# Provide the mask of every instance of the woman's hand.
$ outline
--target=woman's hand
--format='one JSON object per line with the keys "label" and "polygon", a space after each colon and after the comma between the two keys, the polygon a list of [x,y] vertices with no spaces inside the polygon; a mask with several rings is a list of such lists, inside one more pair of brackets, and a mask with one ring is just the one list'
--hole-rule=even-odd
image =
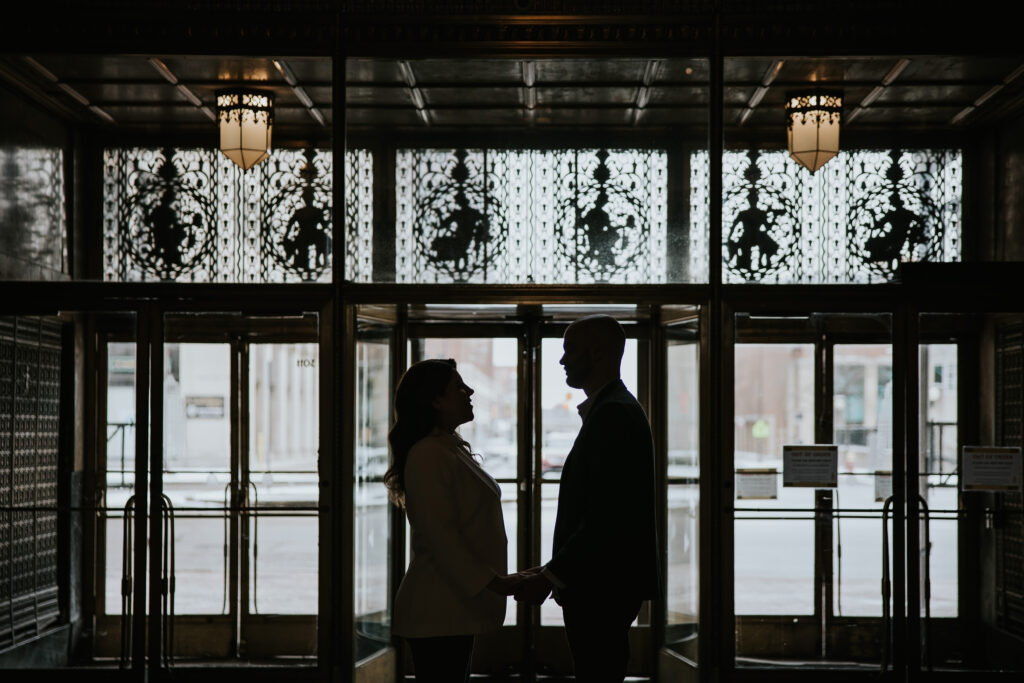
{"label": "woman's hand", "polygon": [[517,572],[512,574],[495,576],[487,585],[487,589],[504,596],[513,595],[526,576],[522,573]]}

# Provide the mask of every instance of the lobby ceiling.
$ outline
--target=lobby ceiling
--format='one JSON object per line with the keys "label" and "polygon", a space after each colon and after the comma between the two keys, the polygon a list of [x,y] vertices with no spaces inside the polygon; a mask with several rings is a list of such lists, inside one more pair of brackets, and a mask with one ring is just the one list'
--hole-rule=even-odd
{"label": "lobby ceiling", "polygon": [[[415,134],[427,131],[454,133],[527,130],[588,131],[682,130],[706,135],[710,97],[708,60],[692,58],[645,59],[632,57],[562,58],[543,59],[445,58],[414,59],[356,58],[348,60],[345,77],[346,127],[351,133]],[[217,89],[250,85],[275,94],[275,137],[283,140],[329,138],[334,114],[331,60],[321,57],[236,57],[184,55],[101,55],[35,54],[0,57],[0,77],[60,115],[116,134],[161,135],[205,134],[213,127]],[[942,133],[995,124],[1024,114],[1024,61],[1019,57],[859,56],[816,58],[737,57],[724,59],[723,94],[726,136],[778,135],[784,124],[783,104],[787,93],[816,86],[842,90],[844,133],[871,131]]]}

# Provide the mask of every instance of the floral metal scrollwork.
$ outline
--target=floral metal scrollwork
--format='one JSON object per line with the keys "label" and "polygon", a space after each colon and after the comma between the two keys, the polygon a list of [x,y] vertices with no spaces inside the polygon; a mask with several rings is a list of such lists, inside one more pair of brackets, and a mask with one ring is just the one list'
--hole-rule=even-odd
{"label": "floral metal scrollwork", "polygon": [[331,183],[330,164],[325,155],[317,155],[311,147],[301,153],[279,154],[265,163],[262,187],[263,206],[261,223],[263,251],[271,263],[265,266],[269,271],[275,267],[302,280],[318,280],[330,266],[332,228],[331,219]]}
{"label": "floral metal scrollwork", "polygon": [[122,207],[121,223],[126,229],[125,248],[138,269],[161,280],[175,280],[183,275],[212,268],[215,254],[214,224],[215,206],[210,190],[213,184],[208,167],[198,155],[164,149],[151,160],[156,169],[150,171],[136,159],[129,164],[127,186],[133,190]]}
{"label": "floral metal scrollwork", "polygon": [[457,149],[446,167],[430,173],[423,181],[424,192],[418,197],[417,213],[422,229],[417,232],[421,248],[430,254],[433,268],[457,282],[467,282],[477,275],[486,275],[489,253],[500,248],[500,235],[492,235],[491,217],[487,213],[487,191],[486,157],[485,153]]}
{"label": "floral metal scrollwork", "polygon": [[853,176],[853,186],[860,190],[851,205],[849,227],[852,237],[850,241],[851,255],[861,259],[867,268],[881,276],[891,279],[901,261],[934,261],[940,258],[945,227],[941,215],[941,207],[932,197],[929,189],[932,179],[926,163],[922,169],[911,155],[902,156],[894,149],[888,156],[888,167],[883,174],[879,164],[870,165],[866,160]]}
{"label": "floral metal scrollwork", "polygon": [[759,154],[754,150],[748,153],[743,183],[730,183],[724,197],[725,206],[729,208],[730,221],[722,229],[725,240],[724,256],[727,267],[747,279],[756,280],[777,272],[791,261],[793,249],[799,241],[800,226],[796,208],[792,199],[792,183],[785,175],[769,172],[767,179],[761,167]]}
{"label": "floral metal scrollwork", "polygon": [[396,245],[396,273],[399,281],[414,282],[444,281],[465,282],[648,282],[664,280],[667,176],[664,152],[640,150],[409,150],[398,151],[396,203],[398,218]]}
{"label": "floral metal scrollwork", "polygon": [[[643,243],[641,233],[647,222],[643,202],[635,191],[645,180],[638,172],[636,159],[616,159],[619,163],[614,175],[610,167],[608,150],[599,148],[593,156],[576,154],[576,193],[565,200],[575,215],[574,236],[576,250],[575,267],[597,281],[611,281],[637,265],[637,251]],[[588,164],[594,167],[588,172]]]}
{"label": "floral metal scrollwork", "polygon": [[[221,153],[211,149],[177,149],[113,148],[104,151],[104,273],[107,280],[154,280],[208,282],[291,282],[330,279],[332,271],[332,153],[328,150],[276,149],[266,161],[244,173]],[[350,185],[345,196],[356,225],[364,231],[371,229],[372,207],[367,199],[368,189],[363,185],[357,198]],[[359,155],[361,169],[372,169],[372,155],[363,149],[348,152],[348,156]],[[364,263],[372,259],[368,252],[362,259]]]}
{"label": "floral metal scrollwork", "polygon": [[[896,150],[858,150],[843,153],[812,176],[787,159],[784,152],[728,151],[723,155],[723,279],[728,282],[819,283],[883,282],[891,280],[902,261],[956,261],[960,258],[961,156],[958,150]],[[691,184],[691,206],[699,206],[699,198],[708,192],[705,172],[692,174],[705,182]],[[695,214],[691,232],[705,234],[709,230],[707,214]],[[707,153],[696,153],[690,157],[692,165],[707,168]]]}

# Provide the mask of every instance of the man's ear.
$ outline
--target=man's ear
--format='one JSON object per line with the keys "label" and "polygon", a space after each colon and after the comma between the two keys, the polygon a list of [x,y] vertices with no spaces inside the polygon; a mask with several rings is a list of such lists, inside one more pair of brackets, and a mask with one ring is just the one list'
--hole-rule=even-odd
{"label": "man's ear", "polygon": [[440,407],[441,397],[442,396],[438,395],[431,400],[431,406],[437,411]]}

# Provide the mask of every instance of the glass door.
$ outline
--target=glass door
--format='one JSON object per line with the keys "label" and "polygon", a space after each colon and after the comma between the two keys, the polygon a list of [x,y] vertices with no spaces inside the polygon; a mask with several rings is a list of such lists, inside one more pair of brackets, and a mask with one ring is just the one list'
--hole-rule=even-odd
{"label": "glass door", "polygon": [[665,586],[665,605],[664,647],[675,656],[663,663],[662,675],[678,668],[678,676],[693,672],[699,665],[698,647],[700,632],[700,566],[701,406],[701,350],[698,311],[695,307],[664,307],[661,312],[665,350],[663,370],[664,419],[666,498],[666,521],[663,535],[666,559],[663,574]]}
{"label": "glass door", "polygon": [[355,666],[387,648],[391,641],[391,577],[393,573],[393,539],[401,537],[401,530],[396,531],[397,510],[390,502],[382,478],[388,468],[390,453],[387,438],[392,423],[393,407],[393,388],[397,379],[392,369],[403,363],[393,355],[399,350],[395,343],[394,308],[376,310],[360,306],[357,310],[357,331],[355,343],[355,411],[354,520],[354,574]]}
{"label": "glass door", "polygon": [[240,504],[237,515],[239,569],[235,594],[241,611],[239,656],[248,658],[250,651],[273,656],[311,657],[316,654],[316,616],[318,609],[318,555],[319,348],[315,341],[252,342],[247,342],[241,350],[241,397],[239,435],[241,441],[237,496]]}
{"label": "glass door", "polygon": [[135,490],[134,407],[141,398],[136,395],[135,345],[115,330],[101,335],[102,390],[107,436],[97,467],[97,490],[107,511],[97,530],[97,656],[126,658],[126,630],[135,591],[146,589],[147,581],[160,581],[165,657],[168,662],[248,659],[251,651],[263,658],[315,656],[317,599],[317,457],[319,428],[316,319],[252,320],[230,315],[166,315],[164,319],[162,398],[158,416],[162,433],[161,565],[140,578],[128,558],[137,544],[130,519]]}
{"label": "glass door", "polygon": [[[883,598],[883,575],[890,589],[894,580],[891,484],[893,464],[893,359],[888,315],[818,315],[790,318],[737,316],[734,352],[734,426],[733,589],[736,626],[736,666],[752,668],[784,668],[820,665],[836,668],[876,670],[888,655],[883,647],[889,614]],[[811,478],[796,453],[815,444],[829,446],[821,451],[831,470]]]}

